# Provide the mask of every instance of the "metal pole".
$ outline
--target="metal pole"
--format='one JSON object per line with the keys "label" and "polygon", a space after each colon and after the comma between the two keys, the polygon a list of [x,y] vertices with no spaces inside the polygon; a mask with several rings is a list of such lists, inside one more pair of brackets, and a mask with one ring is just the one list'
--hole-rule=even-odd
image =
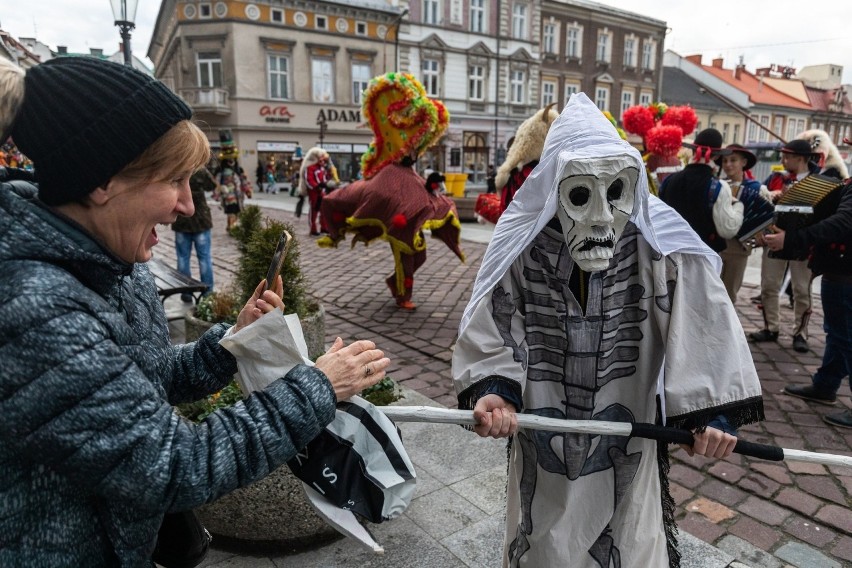
{"label": "metal pole", "polygon": [[130,31],[134,26],[125,22],[119,24],[122,41],[122,45],[124,57],[124,64],[132,67],[132,57],[130,40],[131,36]]}
{"label": "metal pole", "polygon": [[401,22],[403,18],[407,15],[409,11],[408,8],[405,8],[396,19],[395,26],[395,66],[394,71],[399,73],[400,69],[399,46],[399,38]]}
{"label": "metal pole", "polygon": [[[500,73],[500,40],[501,4],[501,0],[497,0],[497,15],[496,46],[495,69],[494,113],[494,137],[492,145],[493,149],[493,158],[492,162],[496,170],[501,165],[497,163],[498,143],[499,110],[498,112]],[[497,188],[498,193],[501,188]]]}

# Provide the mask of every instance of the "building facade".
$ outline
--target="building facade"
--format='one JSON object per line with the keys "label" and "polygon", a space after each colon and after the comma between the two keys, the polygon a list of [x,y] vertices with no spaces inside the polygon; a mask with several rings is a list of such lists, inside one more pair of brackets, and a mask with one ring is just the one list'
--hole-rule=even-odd
{"label": "building facade", "polygon": [[561,109],[572,93],[583,92],[602,110],[611,112],[619,121],[624,110],[631,106],[659,100],[662,82],[663,53],[664,39],[667,26],[665,22],[623,10],[583,0],[543,0],[541,12],[541,105],[557,103]]}

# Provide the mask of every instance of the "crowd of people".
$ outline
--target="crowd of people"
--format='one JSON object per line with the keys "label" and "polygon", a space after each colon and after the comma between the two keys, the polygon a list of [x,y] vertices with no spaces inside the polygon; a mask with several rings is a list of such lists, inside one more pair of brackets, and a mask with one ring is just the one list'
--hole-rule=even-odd
{"label": "crowd of people", "polygon": [[[294,456],[331,421],[337,404],[382,379],[391,362],[372,341],[336,342],[313,366],[297,365],[266,388],[196,424],[182,419],[172,406],[219,391],[236,372],[236,360],[218,341],[284,306],[282,281],[260,282],[232,328],[219,323],[193,344],[170,345],[166,319],[147,265],[158,242],[157,224],[172,224],[180,271],[188,272],[193,245],[199,258],[201,279],[211,288],[209,191],[220,201],[231,229],[251,191],[229,132],[223,130],[216,171],[209,171],[210,148],[189,107],[163,84],[131,68],[88,57],[57,58],[24,71],[0,60],[0,140],[11,136],[35,169],[0,168],[0,314],[0,348],[5,353],[0,379],[0,477],[0,565],[150,566],[166,514],[189,510],[262,478]],[[687,429],[695,435],[689,454],[725,459],[737,443],[737,427],[764,419],[760,383],[734,305],[750,250],[738,237],[752,201],[777,202],[792,185],[811,175],[849,177],[820,133],[805,133],[782,148],[784,171],[760,183],[749,175],[756,157],[741,145],[723,147],[721,134],[709,128],[695,136],[690,164],[665,179],[658,198],[650,193],[644,160],[583,93],[574,95],[561,113],[547,107],[530,119],[531,137],[518,136],[512,162],[494,171],[495,189],[503,191],[497,223],[463,315],[451,365],[460,408],[473,409],[479,436],[511,437],[504,566],[678,566],[673,502],[668,490],[668,445],[640,438],[519,430],[517,412],[553,418],[651,423]],[[441,173],[421,176],[412,165],[445,131],[449,113],[410,75],[390,74],[371,81],[364,106],[396,97],[416,104],[407,112],[373,128],[378,142],[397,136],[408,144],[371,145],[362,162],[363,179],[338,190],[328,154],[319,147],[306,152],[298,180],[309,207],[310,234],[335,247],[348,232],[364,243],[380,237],[391,245],[396,268],[386,282],[400,309],[412,309],[414,272],[426,260],[423,230],[431,230],[462,259],[456,206],[440,193]],[[796,316],[792,347],[807,350],[811,275],[821,274],[827,348],[811,386],[787,386],[787,394],[831,405],[852,364],[852,185],[847,183],[828,197],[807,226],[772,227],[755,242],[766,249],[761,288],[765,327],[749,335],[751,341],[778,340],[778,298],[786,265],[791,267]],[[852,428],[852,412],[825,417],[831,424]]]}

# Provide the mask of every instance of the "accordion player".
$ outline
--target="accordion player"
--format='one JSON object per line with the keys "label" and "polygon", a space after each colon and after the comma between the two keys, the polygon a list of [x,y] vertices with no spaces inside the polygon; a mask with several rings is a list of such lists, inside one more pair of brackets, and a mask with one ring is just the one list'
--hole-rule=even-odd
{"label": "accordion player", "polygon": [[[843,184],[839,179],[818,174],[810,174],[787,189],[775,205],[775,226],[785,231],[802,228],[812,224],[815,220],[826,216],[824,209],[829,208],[836,201],[832,196],[842,188]],[[769,253],[770,257],[788,260],[796,260],[800,257],[787,258],[787,254],[778,251]]]}
{"label": "accordion player", "polygon": [[743,203],[744,208],[742,225],[735,237],[738,240],[745,246],[755,247],[754,236],[764,230],[774,222],[775,218],[775,209],[771,202],[766,199],[761,195],[759,190],[751,189],[746,191],[743,186],[737,198]]}

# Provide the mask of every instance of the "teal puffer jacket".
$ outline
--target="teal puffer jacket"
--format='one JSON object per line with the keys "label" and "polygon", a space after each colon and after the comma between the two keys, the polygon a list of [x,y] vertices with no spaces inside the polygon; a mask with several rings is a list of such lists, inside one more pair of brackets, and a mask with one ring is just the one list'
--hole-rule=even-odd
{"label": "teal puffer jacket", "polygon": [[200,424],[192,424],[175,414],[171,404],[200,398],[221,389],[236,371],[235,359],[217,344],[227,327],[218,324],[194,344],[171,346],[166,319],[151,276],[145,264],[127,265],[111,255],[77,225],[44,208],[35,197],[36,187],[24,182],[0,183],[0,433],[0,567],[148,566],[163,513],[191,509],[260,479],[292,457],[333,418],[336,400],[328,379],[317,369],[301,366],[242,403],[216,413]]}

